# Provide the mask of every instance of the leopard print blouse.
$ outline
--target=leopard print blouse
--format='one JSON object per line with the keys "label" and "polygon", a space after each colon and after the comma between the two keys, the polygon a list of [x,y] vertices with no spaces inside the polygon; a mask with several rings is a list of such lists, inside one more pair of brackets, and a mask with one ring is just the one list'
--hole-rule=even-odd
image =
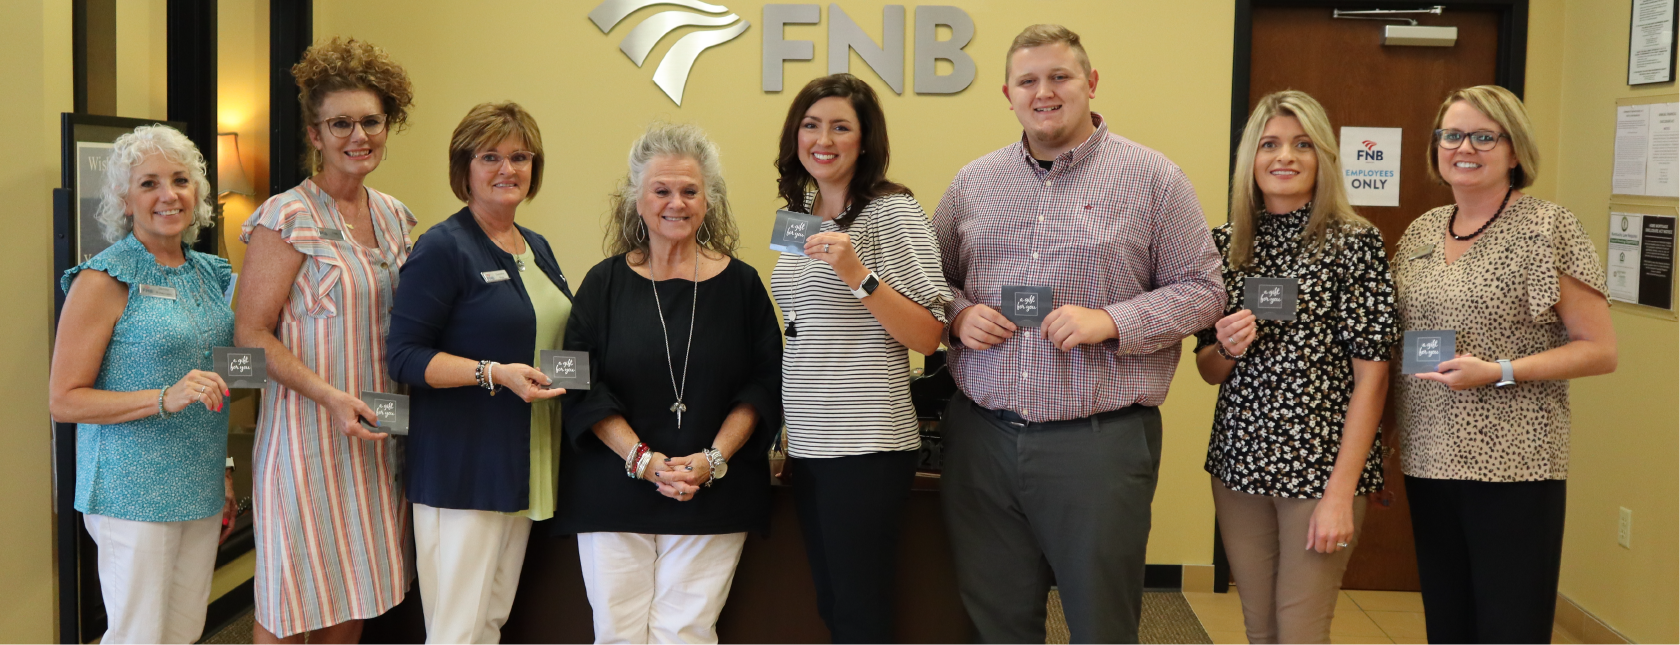
{"label": "leopard print blouse", "polygon": [[[1522,196],[1455,261],[1446,264],[1442,249],[1451,205],[1434,209],[1414,220],[1401,240],[1393,260],[1402,330],[1457,330],[1456,350],[1488,360],[1514,359],[1550,350],[1568,343],[1568,332],[1553,308],[1560,298],[1559,274],[1566,274],[1603,293],[1608,287],[1595,247],[1577,219],[1566,208],[1531,196]],[[1567,479],[1569,461],[1570,410],[1567,381],[1526,381],[1500,389],[1490,385],[1456,392],[1441,384],[1395,373],[1397,415],[1404,473],[1423,478],[1507,482]]]}

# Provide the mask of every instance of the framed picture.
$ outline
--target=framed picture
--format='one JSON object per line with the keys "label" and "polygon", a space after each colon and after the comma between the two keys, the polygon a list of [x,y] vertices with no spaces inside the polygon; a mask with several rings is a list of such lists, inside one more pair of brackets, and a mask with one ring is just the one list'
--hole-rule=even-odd
{"label": "framed picture", "polygon": [[1680,33],[1677,29],[1676,12],[1677,0],[1631,0],[1630,25],[1628,51],[1628,85],[1639,85],[1674,81],[1675,52],[1674,45]]}

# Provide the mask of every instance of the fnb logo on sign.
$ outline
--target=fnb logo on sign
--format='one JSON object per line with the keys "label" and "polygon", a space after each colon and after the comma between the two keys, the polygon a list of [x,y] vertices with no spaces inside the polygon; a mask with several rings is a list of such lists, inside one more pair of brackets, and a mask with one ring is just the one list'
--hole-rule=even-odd
{"label": "fnb logo on sign", "polygon": [[1362,143],[1363,150],[1356,150],[1356,160],[1362,160],[1379,161],[1383,160],[1383,152],[1380,150],[1376,150],[1377,145],[1376,142],[1369,140],[1363,140]]}

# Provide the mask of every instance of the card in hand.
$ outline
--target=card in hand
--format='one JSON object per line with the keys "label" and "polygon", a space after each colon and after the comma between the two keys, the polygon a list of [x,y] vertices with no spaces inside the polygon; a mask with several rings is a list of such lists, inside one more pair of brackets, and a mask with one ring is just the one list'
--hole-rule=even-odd
{"label": "card in hand", "polygon": [[266,387],[267,381],[265,350],[261,348],[249,347],[214,347],[212,351],[214,369],[223,379],[230,389],[260,389]]}
{"label": "card in hand", "polygon": [[1054,306],[1054,296],[1053,289],[1049,287],[1019,286],[1006,285],[1001,288],[1001,312],[1008,319],[1020,327],[1036,327],[1041,326],[1045,318]]}
{"label": "card in hand", "polygon": [[1456,334],[1454,330],[1417,330],[1405,332],[1403,342],[1402,373],[1407,375],[1436,372],[1440,363],[1454,358]]}
{"label": "card in hand", "polygon": [[1298,281],[1294,278],[1248,277],[1244,279],[1243,307],[1253,313],[1256,319],[1292,321],[1296,320],[1298,291]]}
{"label": "card in hand", "polygon": [[822,220],[818,216],[785,210],[777,210],[771,237],[770,249],[805,256],[804,246],[808,237],[820,231]]}
{"label": "card in hand", "polygon": [[540,350],[539,355],[542,370],[551,382],[547,389],[563,388],[567,390],[590,390],[590,373],[589,356],[587,352],[558,350]]}
{"label": "card in hand", "polygon": [[[374,392],[362,390],[359,397],[374,411],[378,420],[377,426],[371,429],[379,432],[397,435],[409,435],[409,396],[398,394]],[[363,426],[367,425],[364,419]]]}

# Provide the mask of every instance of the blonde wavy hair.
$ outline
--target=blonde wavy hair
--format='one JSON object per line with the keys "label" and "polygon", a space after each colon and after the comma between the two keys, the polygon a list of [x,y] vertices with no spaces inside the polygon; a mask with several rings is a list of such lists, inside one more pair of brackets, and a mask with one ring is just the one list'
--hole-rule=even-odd
{"label": "blonde wavy hair", "polygon": [[148,155],[159,154],[168,160],[185,166],[196,194],[192,208],[192,221],[182,234],[183,241],[189,244],[195,241],[200,230],[211,225],[214,209],[211,203],[211,186],[207,178],[206,160],[190,139],[170,126],[160,125],[144,125],[117,138],[106,163],[101,192],[101,202],[96,215],[104,238],[111,243],[119,242],[132,231],[133,222],[126,208],[134,170]]}
{"label": "blonde wavy hair", "polygon": [[[328,41],[312,45],[292,68],[291,72],[300,90],[299,99],[306,129],[318,128],[321,117],[319,109],[326,96],[334,92],[352,90],[369,90],[378,97],[387,118],[387,132],[400,131],[406,127],[409,109],[413,104],[413,86],[404,68],[393,60],[383,49],[361,40],[334,38]],[[320,152],[307,144],[307,170],[318,173],[322,167]]]}
{"label": "blonde wavy hair", "polygon": [[1324,251],[1329,231],[1344,227],[1370,227],[1370,223],[1355,212],[1348,199],[1342,180],[1338,141],[1322,105],[1305,92],[1286,90],[1267,95],[1260,100],[1247,123],[1235,157],[1229,211],[1232,233],[1227,262],[1232,269],[1241,269],[1252,262],[1256,216],[1264,210],[1263,197],[1254,177],[1256,155],[1265,127],[1272,118],[1282,116],[1295,117],[1312,142],[1317,160],[1314,193],[1310,215],[1300,237],[1314,257]]}
{"label": "blonde wavy hair", "polygon": [[700,166],[707,207],[697,238],[700,247],[733,258],[738,247],[739,236],[728,199],[718,148],[698,126],[684,124],[655,123],[632,144],[628,157],[629,171],[610,198],[610,208],[604,246],[607,256],[632,253],[646,263],[650,246],[646,226],[637,208],[650,162],[656,158],[672,156],[692,159]]}

